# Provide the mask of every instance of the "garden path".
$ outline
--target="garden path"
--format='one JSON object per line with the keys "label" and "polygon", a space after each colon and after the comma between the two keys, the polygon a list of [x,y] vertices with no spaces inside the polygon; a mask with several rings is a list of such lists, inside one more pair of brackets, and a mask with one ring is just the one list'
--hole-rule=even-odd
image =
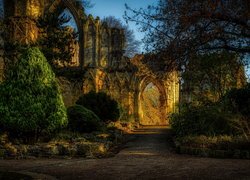
{"label": "garden path", "polygon": [[0,171],[12,171],[30,174],[34,177],[42,179],[89,179],[157,179],[250,179],[250,160],[228,159],[221,159],[194,157],[194,156],[175,154],[172,148],[168,128],[164,127],[142,127],[129,135],[129,141],[121,151],[115,157],[100,159],[45,159],[23,160],[0,160]]}

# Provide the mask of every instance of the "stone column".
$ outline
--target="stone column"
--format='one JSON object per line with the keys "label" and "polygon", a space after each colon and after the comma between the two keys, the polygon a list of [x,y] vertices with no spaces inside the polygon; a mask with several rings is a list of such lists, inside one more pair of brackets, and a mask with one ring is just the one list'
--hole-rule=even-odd
{"label": "stone column", "polygon": [[4,1],[5,5],[5,18],[7,21],[7,30],[8,28],[7,40],[11,43],[27,44],[32,43],[36,41],[38,37],[38,29],[36,25],[36,19],[42,14],[43,10],[43,5],[40,3],[43,1],[31,0],[6,0]]}

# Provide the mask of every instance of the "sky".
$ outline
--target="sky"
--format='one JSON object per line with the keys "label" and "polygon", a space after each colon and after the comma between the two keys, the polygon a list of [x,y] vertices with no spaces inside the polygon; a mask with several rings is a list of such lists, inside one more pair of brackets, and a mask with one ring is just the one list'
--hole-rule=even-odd
{"label": "sky", "polygon": [[[149,5],[156,4],[157,4],[158,0],[91,0],[91,1],[94,5],[94,7],[90,9],[87,10],[87,13],[89,13],[93,15],[94,17],[98,16],[102,19],[104,17],[110,16],[114,16],[126,23],[124,19],[123,18],[124,13],[126,9],[125,7],[125,3],[130,7],[134,9],[145,8]],[[135,23],[129,22],[128,24],[130,28],[130,29],[134,30],[135,35],[137,40],[141,40],[143,38],[144,34],[138,31],[138,26],[135,25]]]}

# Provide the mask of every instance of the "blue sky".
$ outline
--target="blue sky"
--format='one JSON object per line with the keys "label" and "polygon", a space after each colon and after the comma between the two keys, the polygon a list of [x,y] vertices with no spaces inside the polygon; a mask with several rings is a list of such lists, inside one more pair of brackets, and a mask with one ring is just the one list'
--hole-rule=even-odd
{"label": "blue sky", "polygon": [[[148,5],[157,4],[158,0],[91,0],[91,1],[94,5],[94,7],[86,11],[89,13],[93,15],[94,17],[98,16],[102,19],[103,17],[110,16],[114,16],[120,19],[125,23],[126,23],[124,19],[123,20],[124,11],[126,10],[125,5],[125,3],[130,7],[135,9],[144,8],[148,6]],[[129,27],[134,30],[136,38],[136,39],[140,40],[143,38],[144,34],[138,31],[138,26],[134,25],[136,24],[134,23],[129,22]]]}

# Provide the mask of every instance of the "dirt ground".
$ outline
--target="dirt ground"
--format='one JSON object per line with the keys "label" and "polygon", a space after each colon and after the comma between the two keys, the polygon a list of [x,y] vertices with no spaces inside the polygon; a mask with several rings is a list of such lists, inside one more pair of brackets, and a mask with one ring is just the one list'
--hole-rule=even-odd
{"label": "dirt ground", "polygon": [[203,158],[186,155],[175,154],[171,147],[171,143],[168,129],[165,127],[144,127],[133,132],[129,137],[130,141],[125,146],[115,157],[103,159],[46,159],[24,160],[0,160],[0,172],[12,171],[19,172],[30,175],[36,179],[109,179],[107,180],[116,179],[250,179],[250,160],[226,159]]}

